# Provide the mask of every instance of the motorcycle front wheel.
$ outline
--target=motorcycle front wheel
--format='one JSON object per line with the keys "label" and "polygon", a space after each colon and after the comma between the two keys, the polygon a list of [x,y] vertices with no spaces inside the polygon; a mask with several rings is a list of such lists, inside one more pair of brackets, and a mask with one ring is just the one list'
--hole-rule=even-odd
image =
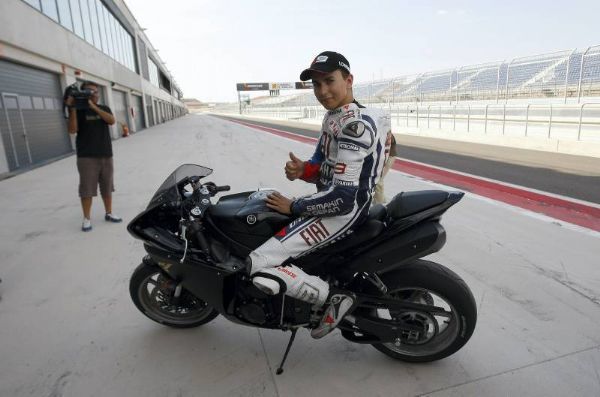
{"label": "motorcycle front wheel", "polygon": [[217,317],[219,313],[205,302],[195,296],[185,289],[181,289],[180,295],[176,297],[177,282],[164,273],[158,266],[141,263],[135,270],[130,280],[130,295],[136,307],[146,316],[152,320],[164,325],[177,328],[191,328],[205,324]]}

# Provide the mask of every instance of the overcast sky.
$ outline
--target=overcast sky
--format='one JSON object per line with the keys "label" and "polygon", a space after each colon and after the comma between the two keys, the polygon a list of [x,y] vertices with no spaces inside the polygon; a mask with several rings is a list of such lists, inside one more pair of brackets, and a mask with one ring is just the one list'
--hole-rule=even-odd
{"label": "overcast sky", "polygon": [[445,69],[563,50],[580,49],[600,44],[600,0],[586,1],[526,1],[522,0],[484,1],[373,0],[369,1],[286,0],[124,0],[174,76],[185,97],[208,101],[237,101],[235,82],[298,82],[299,74],[319,52],[326,50],[339,51],[348,58],[356,82]]}

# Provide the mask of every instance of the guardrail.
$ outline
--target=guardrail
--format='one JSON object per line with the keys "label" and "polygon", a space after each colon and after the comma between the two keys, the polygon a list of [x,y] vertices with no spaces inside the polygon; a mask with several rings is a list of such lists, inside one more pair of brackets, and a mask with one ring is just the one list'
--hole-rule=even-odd
{"label": "guardrail", "polygon": [[[378,104],[374,106],[388,109],[391,113],[393,130],[399,127],[418,130],[433,129],[469,133],[477,133],[514,136],[556,138],[578,141],[591,141],[600,142],[600,104],[587,103],[579,105],[532,104],[522,105],[493,104],[479,105],[419,105],[391,106],[387,104]],[[294,120],[304,119],[321,120],[326,110],[319,106],[304,106],[306,107],[270,108],[247,108],[245,114],[261,117]]]}
{"label": "guardrail", "polygon": [[445,129],[455,131],[472,132],[474,125],[479,125],[478,131],[489,134],[491,125],[495,127],[495,133],[499,135],[535,136],[539,137],[569,139],[580,141],[600,141],[600,104],[593,104],[588,103],[579,105],[549,105],[529,104],[524,106],[494,105],[488,104],[480,106],[466,105],[437,105],[394,107],[390,109],[394,125],[419,129],[428,128]]}

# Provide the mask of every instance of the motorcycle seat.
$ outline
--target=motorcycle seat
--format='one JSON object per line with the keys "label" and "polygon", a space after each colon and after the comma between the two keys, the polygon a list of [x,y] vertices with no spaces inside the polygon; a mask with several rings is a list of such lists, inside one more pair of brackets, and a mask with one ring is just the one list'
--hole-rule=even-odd
{"label": "motorcycle seat", "polygon": [[449,193],[445,191],[437,190],[424,190],[426,191],[403,192],[396,195],[387,206],[387,213],[391,218],[396,219],[406,217],[417,213],[438,205],[443,203],[448,199]]}

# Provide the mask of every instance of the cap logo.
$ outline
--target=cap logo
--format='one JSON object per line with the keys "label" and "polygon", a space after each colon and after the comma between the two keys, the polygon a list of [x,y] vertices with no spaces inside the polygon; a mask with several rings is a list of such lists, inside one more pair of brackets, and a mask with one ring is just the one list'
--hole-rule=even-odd
{"label": "cap logo", "polygon": [[328,58],[328,56],[322,55],[318,56],[315,60],[314,63],[319,63],[326,62]]}
{"label": "cap logo", "polygon": [[350,69],[348,65],[341,61],[338,62],[339,66],[340,66],[348,70],[349,71]]}

